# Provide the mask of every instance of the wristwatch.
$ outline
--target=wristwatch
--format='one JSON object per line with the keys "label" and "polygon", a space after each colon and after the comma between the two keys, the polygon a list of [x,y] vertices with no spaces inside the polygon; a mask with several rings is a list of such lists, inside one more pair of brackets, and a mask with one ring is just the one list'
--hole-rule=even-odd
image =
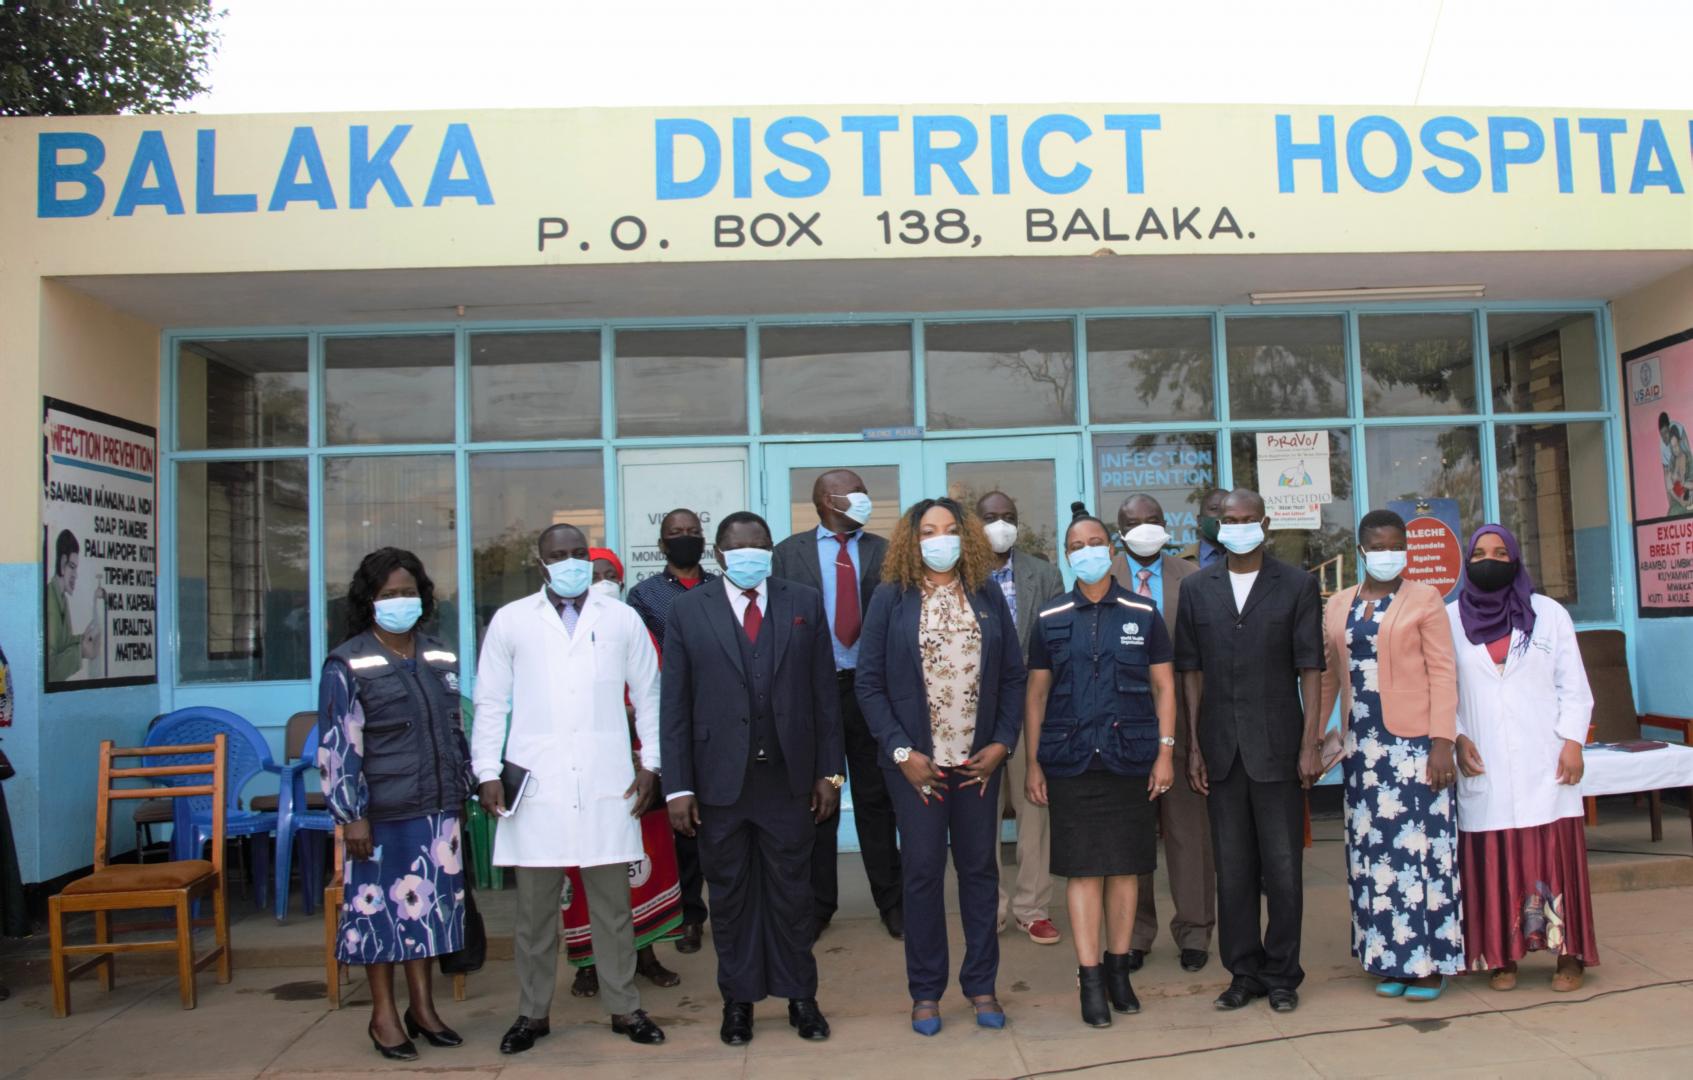
{"label": "wristwatch", "polygon": [[1166,747],[1174,747],[1176,744],[1176,740],[1174,736],[1160,736],[1157,742]]}
{"label": "wristwatch", "polygon": [[910,747],[899,747],[893,751],[891,757],[896,764],[904,764],[909,758],[912,751]]}
{"label": "wristwatch", "polygon": [[837,791],[841,789],[847,780],[843,774],[835,774],[823,778],[833,786]]}

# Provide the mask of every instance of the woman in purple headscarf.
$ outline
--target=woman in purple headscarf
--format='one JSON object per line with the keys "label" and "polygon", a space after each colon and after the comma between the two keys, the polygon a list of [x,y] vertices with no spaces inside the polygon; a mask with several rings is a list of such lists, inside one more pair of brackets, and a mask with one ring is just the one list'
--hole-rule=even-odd
{"label": "woman in purple headscarf", "polygon": [[1457,726],[1459,862],[1463,883],[1463,933],[1469,969],[1488,972],[1493,989],[1510,990],[1517,984],[1517,962],[1529,952],[1546,949],[1558,957],[1551,988],[1568,992],[1581,987],[1584,967],[1597,962],[1579,785],[1593,702],[1570,616],[1560,604],[1535,592],[1516,538],[1502,526],[1489,523],[1472,535],[1458,602],[1447,607],[1456,647],[1459,699]]}

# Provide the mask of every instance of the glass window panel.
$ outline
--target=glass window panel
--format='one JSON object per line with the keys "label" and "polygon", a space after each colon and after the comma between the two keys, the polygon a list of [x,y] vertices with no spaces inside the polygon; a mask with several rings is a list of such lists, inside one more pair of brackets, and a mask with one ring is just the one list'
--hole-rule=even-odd
{"label": "glass window panel", "polygon": [[[1313,530],[1273,529],[1269,535],[1269,550],[1279,559],[1317,574],[1324,596],[1357,581],[1355,529],[1359,516],[1353,502],[1351,434],[1347,429],[1328,430],[1333,501],[1323,505],[1319,528]],[[1263,486],[1256,464],[1256,433],[1235,432],[1231,447],[1234,486],[1261,490]]]}
{"label": "glass window panel", "polygon": [[1090,416],[1095,423],[1159,420],[1213,419],[1214,415],[1214,378],[1211,319],[1189,318],[1100,319],[1087,321],[1087,339]]}
{"label": "glass window panel", "polygon": [[1217,486],[1217,438],[1213,432],[1182,434],[1101,434],[1092,440],[1098,501],[1094,512],[1114,528],[1119,507],[1133,494],[1147,494],[1157,499],[1165,514],[1173,552],[1198,544],[1197,514],[1206,493]]}
{"label": "glass window panel", "polygon": [[733,329],[627,331],[616,334],[616,393],[619,436],[657,436],[739,434],[747,432],[745,330]]}
{"label": "glass window panel", "polygon": [[1476,411],[1473,317],[1466,314],[1368,315],[1359,317],[1360,350],[1363,373],[1364,412],[1368,416],[1396,416],[1465,413]]}
{"label": "glass window panel", "polygon": [[760,330],[760,381],[762,430],[769,434],[858,432],[867,427],[910,425],[914,422],[912,404],[911,328],[907,325],[767,327]]}
{"label": "glass window panel", "polygon": [[420,560],[435,586],[436,614],[421,626],[456,650],[458,630],[456,519],[454,460],[450,454],[376,455],[324,458],[323,503],[323,562],[327,643],[331,649],[348,637],[347,590],[356,569],[365,555],[389,545],[413,552]]}
{"label": "glass window panel", "polygon": [[1056,463],[1050,458],[1041,459],[976,462],[948,462],[947,467],[948,495],[972,510],[981,497],[996,490],[1008,495],[1017,506],[1019,524],[1018,549],[1051,561],[1055,560],[1059,546],[1055,478]]}
{"label": "glass window panel", "polygon": [[1498,425],[1495,432],[1501,521],[1517,535],[1537,589],[1566,606],[1577,621],[1605,621],[1615,618],[1615,569],[1612,557],[1608,457],[1603,423]]}
{"label": "glass window panel", "polygon": [[187,341],[179,347],[177,371],[178,447],[186,450],[305,446],[308,438],[308,343],[305,337]]}
{"label": "glass window panel", "polygon": [[[900,494],[900,471],[898,466],[853,466],[851,470],[859,475],[873,501],[872,517],[865,527],[868,531],[886,537],[891,535],[903,510]],[[793,532],[814,530],[819,526],[818,518],[812,499],[812,491],[818,476],[836,467],[792,468],[789,473],[790,520]]]}
{"label": "glass window panel", "polygon": [[328,444],[427,443],[454,441],[454,341],[450,335],[378,337],[329,337],[324,339],[325,371],[324,430]]}
{"label": "glass window panel", "polygon": [[552,524],[567,523],[582,529],[592,545],[603,546],[606,539],[605,487],[601,453],[594,450],[474,454],[470,457],[475,613],[478,649],[492,616],[502,605],[538,590],[542,582],[536,559],[539,534]]}
{"label": "glass window panel", "polygon": [[601,432],[601,348],[599,331],[520,333],[478,333],[469,336],[472,439],[479,441],[598,437]]}
{"label": "glass window panel", "polygon": [[1241,419],[1344,416],[1349,414],[1343,320],[1339,316],[1230,317],[1225,324],[1230,415]]}
{"label": "glass window panel", "polygon": [[1597,323],[1592,313],[1565,314],[1489,312],[1487,319],[1494,407],[1498,412],[1534,412],[1596,410],[1602,408]]}
{"label": "glass window panel", "polygon": [[1384,508],[1394,501],[1417,503],[1429,499],[1451,499],[1457,501],[1459,542],[1483,522],[1484,502],[1480,464],[1480,431],[1476,426],[1418,426],[1414,427],[1373,427],[1366,430],[1366,459],[1371,508]]}
{"label": "glass window panel", "polygon": [[183,462],[176,467],[178,680],[183,684],[311,678],[308,499],[308,465],[304,459],[265,461]]}
{"label": "glass window panel", "polygon": [[925,328],[925,344],[928,427],[939,430],[1062,425],[1075,424],[1075,369],[1073,324],[1065,320],[963,324],[928,324]]}

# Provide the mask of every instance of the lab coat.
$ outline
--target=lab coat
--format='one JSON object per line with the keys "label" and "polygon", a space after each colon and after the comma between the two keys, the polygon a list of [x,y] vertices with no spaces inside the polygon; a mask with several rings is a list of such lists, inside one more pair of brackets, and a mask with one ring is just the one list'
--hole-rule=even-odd
{"label": "lab coat", "polygon": [[1536,621],[1528,648],[1520,649],[1522,634],[1515,630],[1503,673],[1494,664],[1485,645],[1470,643],[1465,636],[1458,603],[1447,605],[1456,653],[1459,697],[1457,731],[1476,745],[1486,772],[1474,778],[1459,775],[1457,823],[1460,831],[1475,832],[1532,827],[1583,814],[1579,785],[1563,785],[1556,781],[1558,759],[1566,738],[1585,744],[1594,703],[1570,616],[1559,603],[1537,593],[1532,598]]}
{"label": "lab coat", "polygon": [[479,783],[499,778],[503,757],[530,770],[533,785],[513,815],[498,821],[492,862],[499,866],[588,867],[640,861],[643,857],[640,821],[630,814],[636,799],[623,796],[635,777],[625,704],[625,686],[633,704],[643,767],[659,771],[658,660],[651,638],[637,613],[624,604],[589,592],[573,635],[568,634],[544,590],[499,608],[489,626],[476,673],[472,763]]}

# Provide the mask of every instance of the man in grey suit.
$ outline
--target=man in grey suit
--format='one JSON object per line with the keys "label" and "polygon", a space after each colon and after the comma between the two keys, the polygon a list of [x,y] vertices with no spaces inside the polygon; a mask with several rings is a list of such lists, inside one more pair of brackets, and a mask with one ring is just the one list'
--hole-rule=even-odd
{"label": "man in grey suit", "polygon": [[[860,630],[872,594],[879,581],[888,541],[863,529],[873,509],[863,480],[852,470],[836,469],[820,474],[813,486],[813,501],[819,524],[795,533],[775,546],[771,576],[813,587],[822,593],[831,639],[848,775],[862,859],[872,894],[887,931],[896,939],[903,936],[902,880],[894,810],[882,771],[877,762],[878,748],[860,711],[854,691]],[[837,839],[840,817],[837,812],[818,824],[811,865],[815,908],[815,933],[821,934],[838,908]]]}
{"label": "man in grey suit", "polygon": [[[1170,924],[1184,970],[1200,971],[1208,961],[1211,936],[1216,922],[1214,860],[1205,798],[1184,783],[1190,746],[1186,724],[1178,724],[1174,757],[1178,781],[1157,803],[1175,912]],[[1151,495],[1133,494],[1123,502],[1116,517],[1125,550],[1114,557],[1111,571],[1123,588],[1154,601],[1168,627],[1175,627],[1183,579],[1199,571],[1198,565],[1167,553],[1169,536],[1162,506]],[[1138,908],[1128,956],[1130,970],[1139,970],[1157,935],[1158,922],[1151,874],[1140,878]],[[1185,716],[1181,709],[1183,686],[1177,679],[1178,716]]]}
{"label": "man in grey suit", "polygon": [[[1028,803],[1024,789],[1026,761],[1035,748],[1028,746],[1023,754],[1015,755],[1006,763],[1007,775],[1001,786],[1003,806],[1010,806],[1017,822],[1017,872],[1014,893],[1008,893],[1002,881],[999,894],[998,926],[1003,932],[1009,917],[1037,944],[1057,944],[1062,937],[1050,919],[1049,907],[1053,888],[1049,862],[1049,828],[1047,808]],[[1019,519],[1015,502],[1003,492],[994,491],[982,496],[975,507],[999,562],[990,575],[1004,592],[1015,625],[1020,653],[1026,655],[1029,637],[1038,613],[1045,603],[1064,591],[1060,572],[1051,562],[1017,549]],[[995,843],[996,857],[1002,846]]]}

